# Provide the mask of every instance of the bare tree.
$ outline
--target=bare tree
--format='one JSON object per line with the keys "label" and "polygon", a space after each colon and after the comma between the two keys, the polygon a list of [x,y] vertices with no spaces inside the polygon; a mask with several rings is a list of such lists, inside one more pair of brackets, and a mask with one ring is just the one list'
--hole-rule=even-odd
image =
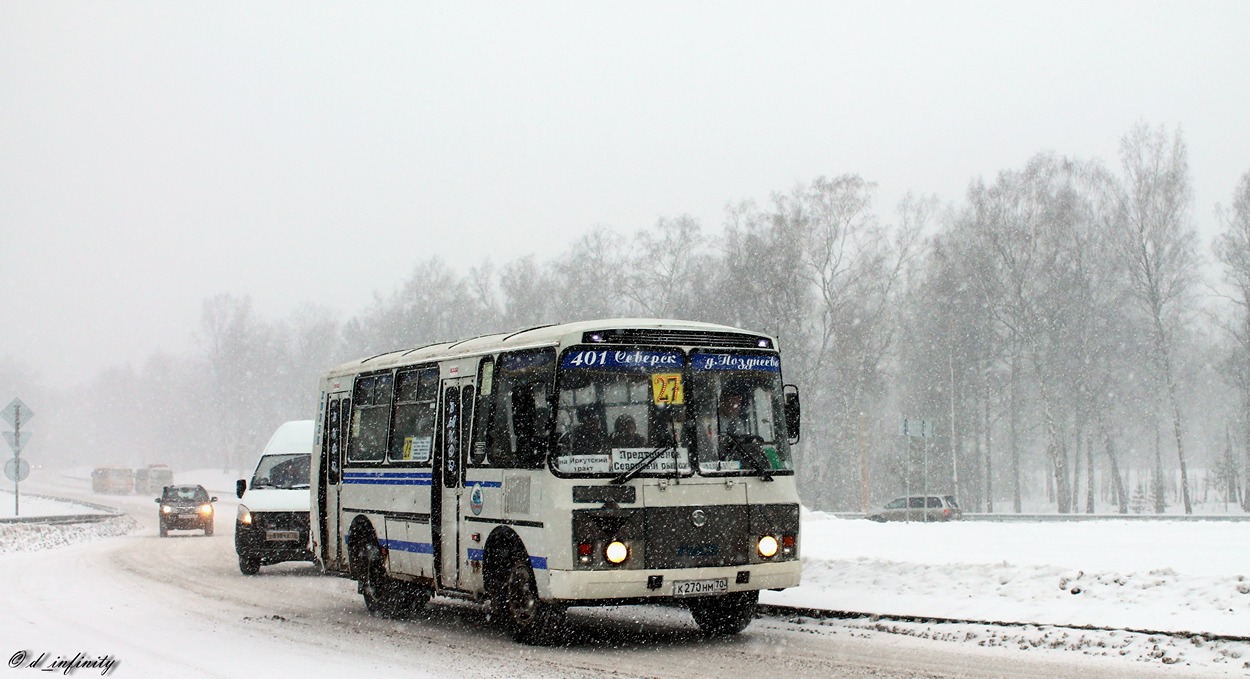
{"label": "bare tree", "polygon": [[[1242,399],[1242,413],[1250,413],[1250,171],[1243,176],[1235,193],[1231,208],[1218,207],[1217,216],[1225,229],[1215,241],[1215,253],[1218,260],[1224,267],[1224,280],[1231,289],[1230,299],[1236,307],[1236,319],[1230,329],[1237,348],[1232,364]],[[1245,478],[1250,480],[1250,416],[1243,415],[1242,420],[1245,445]],[[1250,512],[1250,492],[1246,492],[1242,499],[1243,509]]]}
{"label": "bare tree", "polygon": [[1153,130],[1144,124],[1139,124],[1121,139],[1121,157],[1125,183],[1119,209],[1119,246],[1128,275],[1132,297],[1145,317],[1153,343],[1154,357],[1164,383],[1181,476],[1181,495],[1185,513],[1192,514],[1184,440],[1183,420],[1173,360],[1176,325],[1186,298],[1196,281],[1198,261],[1195,232],[1188,219],[1191,196],[1186,148],[1180,131],[1170,135],[1163,127]]}
{"label": "bare tree", "polygon": [[830,403],[828,414],[814,427],[813,442],[822,441],[834,455],[816,470],[819,491],[831,496],[856,496],[854,480],[839,474],[840,469],[858,469],[859,452],[865,449],[873,421],[860,415],[876,411],[887,388],[881,364],[893,346],[900,324],[898,301],[908,267],[921,248],[924,210],[918,203],[904,206],[904,221],[893,231],[880,224],[871,207],[876,186],[856,175],[845,175],[832,179],[822,177],[784,197],[776,196],[775,224],[783,231],[798,234],[803,240],[800,274],[815,292],[815,329],[810,369],[816,377],[811,400]]}
{"label": "bare tree", "polygon": [[254,314],[250,297],[220,294],[203,302],[201,329],[205,355],[212,378],[213,396],[209,404],[215,411],[223,472],[240,469],[257,441],[267,433],[276,418],[271,390],[281,348],[277,346],[272,328]]}
{"label": "bare tree", "polygon": [[704,261],[709,257],[709,250],[699,222],[688,214],[672,219],[660,218],[653,230],[639,230],[635,236],[631,255],[627,259],[628,273],[621,278],[623,294],[641,315],[662,318],[678,316],[698,305],[691,297],[690,291],[696,289],[700,272],[707,268]]}
{"label": "bare tree", "polygon": [[553,262],[551,269],[553,306],[555,313],[552,321],[570,321],[609,317],[624,314],[627,310],[621,294],[630,279],[630,268],[626,263],[625,238],[608,227],[597,226],[576,240],[567,251]]}

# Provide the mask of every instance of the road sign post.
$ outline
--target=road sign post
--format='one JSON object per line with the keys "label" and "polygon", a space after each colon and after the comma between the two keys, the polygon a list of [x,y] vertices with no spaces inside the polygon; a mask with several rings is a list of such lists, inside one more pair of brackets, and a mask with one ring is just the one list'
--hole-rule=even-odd
{"label": "road sign post", "polygon": [[12,433],[5,432],[4,437],[14,451],[14,457],[10,462],[13,468],[11,475],[8,462],[5,466],[6,475],[14,481],[15,487],[14,495],[15,507],[15,516],[20,516],[20,481],[29,474],[29,465],[19,456],[24,445],[22,438],[21,426],[23,421],[33,418],[34,414],[20,399],[14,398],[0,413],[0,418],[15,429]]}

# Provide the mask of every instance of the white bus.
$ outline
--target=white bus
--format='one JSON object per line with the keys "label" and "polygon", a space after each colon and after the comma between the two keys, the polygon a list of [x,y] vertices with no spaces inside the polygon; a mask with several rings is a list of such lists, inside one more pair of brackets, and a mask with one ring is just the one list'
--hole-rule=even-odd
{"label": "white bus", "polygon": [[490,602],[492,616],[524,643],[550,638],[567,607],[684,600],[698,625],[709,634],[736,634],[754,617],[759,590],[791,588],[800,582],[799,508],[791,447],[798,440],[800,413],[797,388],[784,384],[775,338],[730,327],[682,321],[616,319],[546,326],[393,352],[351,362],[328,372],[322,381],[312,478],[314,503],[310,547],[325,571],[355,579],[369,611],[382,615],[400,615],[438,595]]}

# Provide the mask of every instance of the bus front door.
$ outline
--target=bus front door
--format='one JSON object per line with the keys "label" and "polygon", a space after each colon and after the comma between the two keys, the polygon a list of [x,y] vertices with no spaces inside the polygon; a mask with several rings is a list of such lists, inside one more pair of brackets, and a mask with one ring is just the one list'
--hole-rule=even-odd
{"label": "bus front door", "polygon": [[461,566],[463,561],[464,547],[461,543],[464,509],[467,504],[464,491],[465,467],[471,432],[473,410],[474,378],[445,379],[442,383],[441,442],[437,464],[438,479],[434,485],[434,508],[432,520],[438,528],[434,547],[440,588],[463,589]]}
{"label": "bus front door", "polygon": [[341,474],[346,432],[343,424],[350,415],[351,398],[332,395],[328,400],[325,416],[325,428],[322,439],[320,467],[321,476],[317,499],[317,509],[320,528],[317,538],[319,542],[318,555],[327,567],[341,569],[346,567],[343,541],[339,537],[341,508],[340,503]]}

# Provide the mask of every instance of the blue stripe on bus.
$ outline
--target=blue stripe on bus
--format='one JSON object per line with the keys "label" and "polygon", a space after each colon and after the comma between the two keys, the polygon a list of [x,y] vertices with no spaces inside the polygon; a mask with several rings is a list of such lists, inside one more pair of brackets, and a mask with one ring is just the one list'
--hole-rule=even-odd
{"label": "blue stripe on bus", "polygon": [[[433,554],[433,543],[414,542],[395,540],[379,540],[380,545],[392,550],[423,554]],[[469,560],[479,562],[484,561],[486,551],[482,549],[468,548],[467,555]],[[532,556],[528,558],[532,567],[541,570],[547,569],[547,561],[546,557]]]}
{"label": "blue stripe on bus", "polygon": [[392,550],[422,554],[433,554],[433,543],[412,542],[396,540],[380,540],[380,544],[388,549]]}
{"label": "blue stripe on bus", "polygon": [[361,477],[400,478],[432,478],[432,472],[400,472],[378,471],[343,471],[344,476]]}
{"label": "blue stripe on bus", "polygon": [[[467,553],[469,561],[484,561],[485,554],[484,550],[480,549],[468,548]],[[543,570],[547,569],[547,559],[544,557],[532,556],[528,558],[533,568]]]}
{"label": "blue stripe on bus", "polygon": [[362,471],[344,471],[343,478],[343,484],[382,485],[404,485],[429,486],[432,482],[432,472],[384,472]]}
{"label": "blue stripe on bus", "polygon": [[497,481],[488,481],[466,480],[464,485],[467,487],[478,486],[486,488],[498,488],[502,487],[502,483]]}
{"label": "blue stripe on bus", "polygon": [[342,480],[344,484],[381,485],[400,485],[431,486],[431,479],[407,479],[385,478],[350,478],[346,477]]}

